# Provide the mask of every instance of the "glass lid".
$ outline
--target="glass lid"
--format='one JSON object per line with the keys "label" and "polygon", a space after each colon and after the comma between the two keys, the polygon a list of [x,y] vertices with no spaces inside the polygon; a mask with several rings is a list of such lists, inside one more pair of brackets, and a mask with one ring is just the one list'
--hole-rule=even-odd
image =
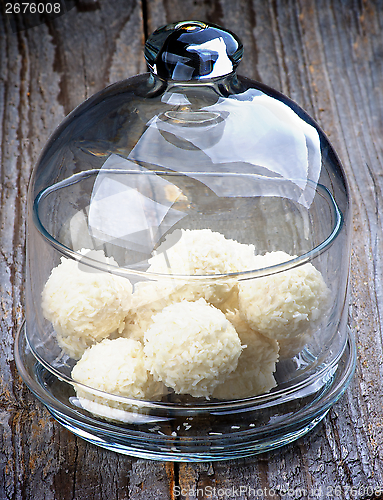
{"label": "glass lid", "polygon": [[339,162],[323,133],[307,114],[286,97],[263,85],[238,76],[235,71],[243,52],[242,44],[233,33],[218,27],[194,21],[173,24],[159,29],[146,41],[145,56],[151,72],[113,85],[93,96],[71,113],[54,134],[44,151],[31,181],[30,200],[35,224],[46,237],[63,252],[71,254],[84,247],[95,249],[105,246],[120,252],[119,265],[145,271],[145,263],[167,235],[179,228],[187,229],[208,228],[222,232],[228,237],[254,244],[260,253],[282,249],[298,258],[314,250],[305,259],[310,258],[332,242],[348,213],[347,185]]}
{"label": "glass lid", "polygon": [[[302,388],[315,392],[338,363],[346,346],[347,297],[350,223],[348,187],[341,164],[322,130],[296,103],[267,86],[236,74],[244,49],[236,35],[220,27],[196,21],[175,23],[158,29],[146,42],[145,55],[150,71],[107,87],[80,105],[60,125],[44,149],[32,177],[29,190],[27,315],[26,336],[36,358],[62,380],[71,381],[79,394],[86,386],[122,398],[192,404],[195,399],[228,401],[279,393],[294,399]],[[125,351],[142,378],[142,382],[127,392],[97,383],[97,361],[89,380],[82,378],[83,357],[95,359],[103,344],[113,350],[111,370]]]}

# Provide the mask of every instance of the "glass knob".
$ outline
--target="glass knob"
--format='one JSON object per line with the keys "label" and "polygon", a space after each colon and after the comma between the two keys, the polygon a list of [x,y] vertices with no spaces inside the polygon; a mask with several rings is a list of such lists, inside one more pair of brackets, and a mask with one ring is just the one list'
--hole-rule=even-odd
{"label": "glass knob", "polygon": [[197,21],[185,21],[167,25],[156,30],[148,39],[145,46],[145,58],[151,71],[164,80],[186,81],[195,80],[203,80],[223,77],[234,72],[242,57],[243,51],[243,46],[239,38],[233,33],[218,26]]}

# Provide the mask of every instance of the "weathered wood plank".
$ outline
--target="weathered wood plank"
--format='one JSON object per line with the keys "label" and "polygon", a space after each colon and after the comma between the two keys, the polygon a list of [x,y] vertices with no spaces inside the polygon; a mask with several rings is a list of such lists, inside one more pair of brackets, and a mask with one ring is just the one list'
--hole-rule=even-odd
{"label": "weathered wood plank", "polygon": [[[381,220],[377,208],[381,195],[381,168],[382,140],[381,136],[382,82],[382,38],[378,34],[381,30],[382,3],[369,2],[361,4],[353,2],[336,3],[327,1],[313,2],[237,2],[230,7],[224,2],[186,2],[182,4],[170,1],[153,2],[154,19],[157,12],[166,12],[167,22],[181,19],[185,7],[195,18],[211,20],[212,11],[219,13],[219,22],[233,29],[245,41],[245,57],[239,68],[239,72],[274,86],[294,99],[318,121],[330,138],[344,163],[350,182],[354,206],[354,224],[356,236],[353,249],[351,282],[352,328],[358,332],[359,365],[356,378],[347,394],[315,432],[291,446],[246,463],[214,464],[214,470],[222,466],[225,470],[214,482],[225,487],[241,484],[240,479],[245,468],[249,477],[245,483],[255,488],[281,486],[324,491],[338,485],[346,499],[351,497],[346,490],[353,486],[380,485],[382,481],[381,453],[379,445],[382,441],[382,343],[380,317],[381,313]],[[180,465],[180,479],[186,486],[204,484],[204,476],[196,472],[196,465]],[[155,22],[151,21],[149,8],[149,25],[153,30]],[[254,30],[248,29],[249,21]]]}
{"label": "weathered wood plank", "polygon": [[117,80],[145,71],[142,48],[144,41],[141,3],[137,1],[105,3],[95,10],[81,12],[76,9],[48,24],[13,34],[5,17],[0,16],[0,74],[1,192],[0,231],[1,251],[0,266],[1,288],[0,387],[0,499],[67,499],[144,498],[149,487],[152,498],[165,498],[168,487],[166,467],[149,462],[136,460],[98,449],[77,438],[57,424],[25,388],[16,371],[13,356],[13,339],[23,317],[23,302],[26,189],[32,167],[49,136],[67,113],[92,93]]}
{"label": "weathered wood plank", "polygon": [[[382,308],[382,221],[379,211],[382,203],[383,113],[383,2],[370,0],[364,2],[327,0],[241,0],[234,2],[227,0],[146,0],[144,6],[137,0],[99,1],[90,9],[74,9],[52,22],[13,34],[4,16],[0,17],[0,194],[1,205],[0,243],[1,325],[0,348],[0,499],[117,499],[175,498],[175,485],[183,489],[187,499],[200,487],[200,498],[221,498],[219,491],[238,493],[237,498],[250,498],[263,489],[265,498],[286,498],[286,491],[307,498],[302,492],[312,493],[312,498],[368,498],[366,487],[383,488],[383,355],[381,322]],[[226,26],[236,32],[245,44],[245,55],[239,72],[268,84],[292,97],[318,121],[328,135],[343,161],[350,183],[354,209],[354,237],[352,257],[350,325],[358,336],[358,368],[354,380],[346,394],[325,419],[311,434],[280,450],[246,460],[201,464],[165,464],[119,456],[85,443],[58,425],[24,387],[16,371],[13,358],[13,337],[23,315],[24,253],[26,188],[31,169],[48,137],[63,117],[85,98],[112,82],[145,71],[142,49],[145,31],[149,33],[162,24],[187,18],[205,20]]]}

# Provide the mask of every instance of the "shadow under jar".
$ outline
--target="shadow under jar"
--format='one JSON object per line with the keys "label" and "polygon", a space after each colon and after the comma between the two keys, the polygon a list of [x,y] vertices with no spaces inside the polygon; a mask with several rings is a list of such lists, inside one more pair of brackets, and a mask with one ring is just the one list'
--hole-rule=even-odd
{"label": "shadow under jar", "polygon": [[242,45],[236,35],[219,27],[189,20],[159,28],[147,41],[144,53],[151,72],[114,84],[87,100],[68,116],[49,140],[33,173],[29,189],[28,210],[26,318],[16,340],[16,363],[25,382],[59,422],[76,434],[101,447],[144,458],[178,461],[219,460],[247,456],[290,443],[313,428],[345,390],[355,369],[355,342],[347,326],[347,290],[350,244],[350,203],[347,183],[340,162],[322,131],[300,107],[283,95],[266,86],[237,75],[236,68],[242,56]]}

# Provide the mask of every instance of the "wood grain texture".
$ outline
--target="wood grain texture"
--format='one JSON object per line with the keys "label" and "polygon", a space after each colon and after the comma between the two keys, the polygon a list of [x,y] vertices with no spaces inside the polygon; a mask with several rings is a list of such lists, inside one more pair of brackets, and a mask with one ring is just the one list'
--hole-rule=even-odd
{"label": "wood grain texture", "polygon": [[[157,0],[100,0],[87,9],[84,1],[56,20],[13,34],[5,14],[0,15],[0,282],[1,290],[0,382],[0,500],[149,499],[191,498],[198,487],[200,498],[226,498],[219,491],[233,492],[234,499],[261,498],[288,498],[286,491],[294,492],[293,498],[379,498],[367,493],[366,487],[383,489],[383,343],[382,335],[383,291],[383,233],[381,211],[383,200],[383,2],[378,0]],[[325,131],[341,158],[349,180],[353,203],[354,225],[351,280],[350,325],[358,337],[358,367],[351,386],[321,424],[305,437],[286,447],[246,460],[200,464],[178,464],[139,460],[105,451],[86,443],[58,425],[26,389],[16,371],[13,355],[13,338],[23,316],[26,190],[31,171],[46,140],[67,113],[83,100],[110,83],[145,71],[142,49],[146,33],[150,33],[159,25],[182,19],[200,19],[220,24],[235,31],[244,42],[245,54],[238,73],[261,81],[289,95],[313,116]],[[183,487],[185,495],[176,497],[173,486]],[[248,487],[247,492],[239,493],[239,486]]]}

